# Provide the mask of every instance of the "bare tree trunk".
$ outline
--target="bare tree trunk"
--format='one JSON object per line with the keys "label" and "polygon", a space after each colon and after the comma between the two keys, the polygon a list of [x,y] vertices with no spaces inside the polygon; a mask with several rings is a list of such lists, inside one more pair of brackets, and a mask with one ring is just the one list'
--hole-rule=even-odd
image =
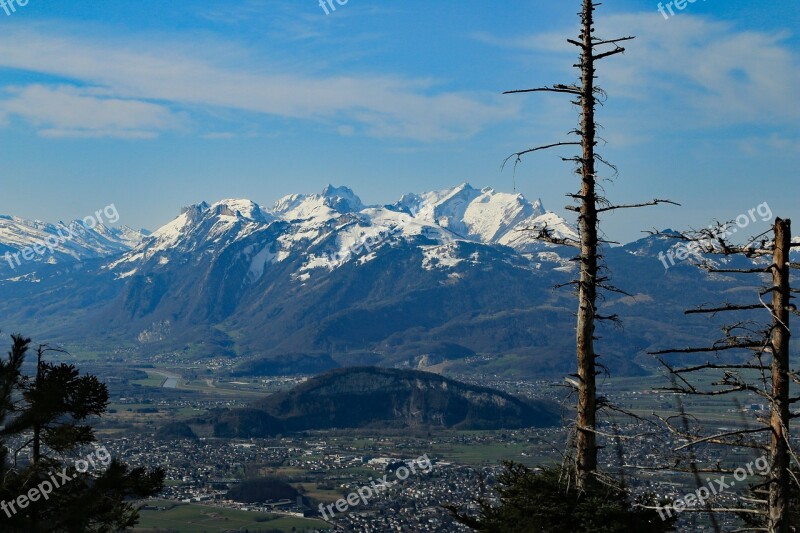
{"label": "bare tree trunk", "polygon": [[507,91],[503,94],[515,94],[537,92],[552,92],[577,96],[573,103],[581,108],[581,123],[578,129],[571,132],[580,135],[580,141],[558,142],[535,147],[512,154],[504,161],[503,166],[514,157],[516,165],[524,155],[543,150],[566,146],[581,146],[583,154],[563,160],[576,162],[578,166],[576,173],[581,176],[581,192],[571,195],[580,205],[570,209],[579,212],[578,222],[580,237],[578,241],[553,234],[547,226],[532,229],[536,231],[536,238],[560,246],[571,246],[579,249],[579,275],[577,281],[579,302],[576,325],[576,347],[578,387],[578,402],[576,428],[577,435],[575,457],[578,487],[584,489],[597,470],[597,453],[596,420],[597,413],[596,358],[594,347],[596,320],[617,320],[615,315],[604,317],[599,314],[596,306],[598,289],[618,290],[605,284],[598,276],[600,260],[598,253],[599,214],[620,209],[636,208],[674,202],[657,199],[644,203],[613,205],[596,193],[596,160],[606,163],[595,153],[596,139],[595,107],[598,102],[596,95],[603,92],[595,85],[595,62],[625,52],[620,43],[635,39],[631,36],[609,39],[599,39],[594,36],[594,11],[597,5],[590,0],[582,0],[581,33],[578,40],[566,39],[581,50],[579,63],[573,66],[580,68],[581,84],[557,84],[553,86]]}
{"label": "bare tree trunk", "polygon": [[789,402],[790,393],[789,368],[789,326],[790,280],[789,253],[791,245],[791,221],[777,218],[774,227],[775,238],[773,262],[773,281],[772,304],[773,319],[772,340],[772,388],[770,424],[771,430],[770,463],[769,520],[768,527],[769,533],[789,533],[790,529],[789,519],[790,481],[789,476],[790,456],[789,452],[788,431],[790,419]]}
{"label": "bare tree trunk", "polygon": [[581,140],[582,150],[581,173],[582,178],[580,216],[581,245],[580,260],[579,299],[576,334],[578,376],[579,380],[577,424],[577,446],[576,455],[578,486],[583,489],[597,468],[597,452],[595,428],[596,422],[596,377],[594,343],[597,285],[597,253],[598,237],[595,180],[595,149],[594,86],[595,70],[593,52],[593,15],[594,7],[591,0],[584,0],[582,16],[581,93],[582,120],[581,125]]}

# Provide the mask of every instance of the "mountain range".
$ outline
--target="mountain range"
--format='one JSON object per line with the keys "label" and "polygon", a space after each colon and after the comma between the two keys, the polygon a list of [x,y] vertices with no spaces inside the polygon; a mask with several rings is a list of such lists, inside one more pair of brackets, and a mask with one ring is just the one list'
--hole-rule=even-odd
{"label": "mountain range", "polygon": [[92,259],[112,257],[133,249],[150,233],[146,230],[135,230],[126,226],[111,227],[103,223],[97,223],[92,217],[90,225],[82,220],[75,220],[68,223],[60,222],[55,224],[39,221],[31,221],[16,216],[0,215],[0,271],[6,276],[17,273],[23,276],[35,271],[43,265],[69,264]]}
{"label": "mountain range", "polygon": [[[145,355],[194,358],[221,356],[238,360],[235,374],[314,373],[345,366],[377,365],[406,368],[442,368],[518,376],[567,374],[573,366],[575,297],[569,288],[553,289],[571,280],[575,273],[574,249],[542,243],[533,238],[534,230],[546,227],[558,237],[577,239],[576,229],[560,217],[522,196],[463,184],[447,190],[405,195],[392,205],[365,205],[350,188],[328,186],[319,194],[285,196],[268,209],[243,199],[189,205],[172,221],[153,232],[99,226],[53,251],[19,265],[0,260],[0,328],[21,332],[77,350],[129,349]],[[677,246],[669,232],[602,250],[616,285],[628,294],[608,293],[603,314],[619,314],[625,329],[603,328],[599,345],[605,365],[616,374],[641,374],[654,363],[646,351],[678,344],[705,344],[717,334],[719,321],[684,317],[683,310],[694,305],[751,298],[758,280],[707,273],[684,261],[666,269],[659,255]],[[0,216],[0,255],[12,254],[58,230],[58,226]],[[752,263],[736,257],[730,265]]]}

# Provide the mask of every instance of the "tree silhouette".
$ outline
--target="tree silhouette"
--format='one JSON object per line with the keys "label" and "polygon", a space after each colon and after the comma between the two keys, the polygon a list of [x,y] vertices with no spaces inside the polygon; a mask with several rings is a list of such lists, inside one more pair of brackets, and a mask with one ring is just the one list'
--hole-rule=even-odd
{"label": "tree silhouette", "polygon": [[[800,464],[791,442],[791,423],[800,413],[791,411],[791,406],[800,400],[791,390],[792,383],[800,384],[800,374],[790,368],[790,316],[800,314],[792,301],[796,289],[791,288],[791,269],[800,269],[800,264],[790,262],[791,222],[777,217],[771,232],[771,238],[759,235],[744,245],[731,244],[726,238],[732,223],[720,224],[704,230],[681,233],[670,237],[690,242],[700,253],[728,258],[738,256],[761,261],[763,265],[750,268],[719,267],[707,260],[703,266],[711,273],[765,276],[769,281],[762,291],[750,292],[751,300],[739,303],[728,302],[687,310],[687,314],[716,315],[726,313],[737,313],[735,321],[722,327],[723,337],[709,346],[667,349],[653,352],[671,376],[672,385],[662,390],[689,396],[705,396],[750,395],[769,404],[769,419],[755,420],[754,427],[744,427],[704,435],[701,428],[691,428],[685,412],[661,420],[668,429],[686,441],[682,449],[703,445],[718,445],[764,451],[768,460],[769,471],[764,482],[753,486],[754,496],[735,509],[722,509],[705,506],[708,513],[725,512],[751,516],[745,521],[771,533],[789,533],[797,530],[797,524],[791,525],[792,502],[798,508],[797,491],[800,487],[800,479],[792,471],[792,458],[796,469]],[[672,354],[714,354],[706,362],[687,366],[679,366],[666,360],[664,356]],[[709,384],[698,384],[696,379],[710,373],[720,373],[719,379]],[[765,314],[766,321],[745,319],[740,315],[756,313]],[[682,424],[673,423],[678,417]],[[692,460],[689,468],[696,468]]]}
{"label": "tree silhouette", "polygon": [[91,418],[102,415],[108,406],[108,389],[93,375],[82,375],[74,365],[49,363],[44,359],[48,352],[59,352],[44,345],[37,348],[36,374],[31,377],[23,374],[22,366],[30,346],[30,340],[15,334],[7,360],[0,360],[0,497],[4,508],[0,515],[0,530],[5,531],[23,531],[108,532],[122,530],[136,524],[139,512],[129,500],[154,495],[163,487],[164,472],[160,469],[149,473],[143,468],[133,469],[113,458],[104,447],[97,447],[87,454],[88,446],[96,443],[97,439],[90,424]]}
{"label": "tree silhouette", "polygon": [[513,159],[515,168],[525,154],[565,146],[581,146],[582,155],[563,159],[577,164],[575,172],[582,178],[579,192],[568,195],[578,204],[566,208],[578,213],[579,240],[556,236],[548,226],[532,228],[537,239],[554,244],[578,248],[579,278],[569,283],[577,287],[578,303],[576,331],[577,381],[567,381],[575,386],[578,396],[574,463],[579,487],[585,487],[597,469],[597,441],[596,424],[598,411],[603,405],[598,402],[596,379],[600,367],[594,342],[597,338],[595,328],[596,320],[618,322],[617,315],[603,316],[598,307],[599,290],[626,293],[610,284],[600,250],[601,244],[611,244],[600,235],[599,215],[612,211],[674,202],[659,199],[639,204],[613,205],[599,193],[597,164],[601,163],[616,171],[615,167],[603,159],[596,151],[598,140],[595,112],[606,93],[596,85],[596,61],[625,52],[619,43],[631,40],[632,36],[610,39],[602,39],[595,36],[594,12],[599,3],[583,0],[581,13],[581,31],[577,40],[567,39],[569,43],[580,49],[579,62],[575,65],[580,71],[580,84],[558,84],[548,87],[509,91],[504,94],[547,92],[571,95],[576,98],[572,103],[580,109],[581,119],[579,127],[569,132],[579,137],[578,141],[558,142],[521,151],[509,156],[502,165]]}

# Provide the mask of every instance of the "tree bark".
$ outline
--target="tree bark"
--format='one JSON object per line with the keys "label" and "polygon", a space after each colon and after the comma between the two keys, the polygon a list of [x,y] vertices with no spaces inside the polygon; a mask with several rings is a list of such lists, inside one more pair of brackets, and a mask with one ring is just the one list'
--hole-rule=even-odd
{"label": "tree bark", "polygon": [[596,377],[594,344],[597,286],[597,267],[598,224],[596,203],[595,162],[595,148],[594,87],[595,71],[592,42],[594,5],[591,0],[584,0],[582,13],[581,96],[582,117],[581,124],[582,157],[581,166],[581,200],[579,225],[581,233],[579,292],[579,305],[576,332],[576,345],[579,389],[578,396],[576,464],[578,487],[584,488],[597,469],[596,420]]}
{"label": "tree bark", "polygon": [[789,330],[790,280],[789,253],[791,245],[791,221],[778,218],[775,222],[774,236],[772,312],[773,316],[772,343],[772,390],[770,423],[771,429],[770,464],[769,518],[768,529],[770,533],[789,533],[790,529],[789,519],[790,481],[789,475],[790,458],[788,438],[788,431],[790,419],[789,401],[790,395],[789,362]]}

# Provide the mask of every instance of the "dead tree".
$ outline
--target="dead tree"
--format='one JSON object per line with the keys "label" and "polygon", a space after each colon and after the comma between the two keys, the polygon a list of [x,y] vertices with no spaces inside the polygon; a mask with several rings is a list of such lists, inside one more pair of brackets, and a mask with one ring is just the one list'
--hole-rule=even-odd
{"label": "dead tree", "polygon": [[599,312],[597,304],[599,288],[621,292],[608,283],[608,278],[601,275],[602,266],[599,248],[604,241],[599,236],[599,215],[610,211],[672,202],[657,199],[647,203],[627,205],[612,205],[598,193],[596,164],[603,163],[614,169],[596,152],[597,140],[595,110],[605,93],[595,85],[597,61],[624,52],[619,43],[633,39],[631,36],[605,40],[595,37],[594,12],[599,3],[583,0],[581,13],[581,30],[578,40],[566,39],[580,50],[579,64],[573,65],[580,70],[580,84],[558,84],[548,87],[508,91],[504,94],[539,92],[552,92],[575,96],[572,103],[580,109],[581,117],[579,128],[571,131],[580,140],[553,143],[524,150],[511,155],[504,161],[503,166],[513,157],[515,168],[524,155],[542,150],[565,146],[581,146],[581,156],[561,159],[576,163],[576,173],[581,176],[581,187],[578,193],[567,195],[578,203],[565,208],[578,213],[579,242],[557,237],[547,227],[536,228],[537,238],[553,244],[572,246],[580,250],[578,258],[579,278],[569,284],[577,286],[579,304],[578,308],[576,334],[578,406],[577,406],[575,463],[579,487],[584,487],[597,470],[596,422],[598,410],[596,379],[598,373],[597,356],[594,345],[596,320],[617,320],[615,316],[604,317]]}
{"label": "dead tree", "polygon": [[[707,255],[742,256],[756,260],[771,259],[768,265],[742,269],[720,268],[708,261],[703,265],[709,272],[764,276],[769,284],[752,302],[705,306],[687,311],[686,314],[703,314],[768,312],[768,319],[764,322],[739,320],[723,327],[724,337],[710,346],[663,350],[651,353],[661,356],[667,354],[740,353],[751,354],[746,360],[717,360],[689,366],[677,367],[660,358],[673,380],[673,386],[664,389],[681,395],[716,396],[745,393],[755,395],[769,403],[770,413],[769,420],[758,421],[756,426],[710,435],[679,428],[672,424],[671,417],[662,420],[668,428],[688,441],[682,448],[705,444],[740,446],[764,450],[768,456],[770,469],[763,487],[767,488],[765,497],[756,501],[756,507],[736,510],[738,514],[749,513],[763,517],[764,530],[770,533],[790,533],[790,483],[800,483],[791,472],[792,458],[800,465],[792,446],[790,430],[792,419],[800,417],[800,412],[791,413],[791,405],[800,401],[800,396],[792,397],[791,383],[800,384],[800,375],[789,367],[790,314],[800,315],[791,301],[796,290],[791,288],[790,271],[800,267],[790,261],[791,239],[791,222],[777,218],[772,229],[773,238],[738,246],[727,242],[726,224],[672,237],[691,242],[695,249]],[[696,372],[720,371],[723,377],[709,388],[698,387],[690,379]],[[771,294],[769,303],[763,298]]]}

